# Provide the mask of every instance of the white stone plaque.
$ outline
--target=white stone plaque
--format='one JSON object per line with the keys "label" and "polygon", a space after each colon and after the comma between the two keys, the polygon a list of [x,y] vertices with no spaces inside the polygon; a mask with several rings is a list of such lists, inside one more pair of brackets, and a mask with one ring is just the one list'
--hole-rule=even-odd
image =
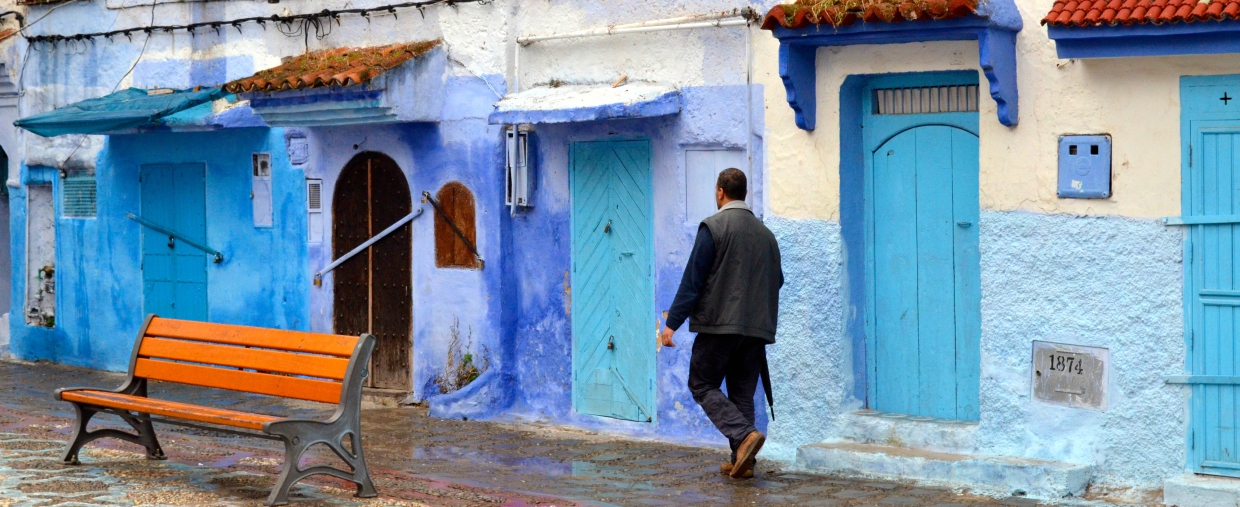
{"label": "white stone plaque", "polygon": [[1109,350],[1105,348],[1080,346],[1042,341],[1033,341],[1033,354],[1032,381],[1034,397],[1038,400],[1047,403],[1072,407],[1105,411],[1107,407],[1107,389],[1109,378]]}

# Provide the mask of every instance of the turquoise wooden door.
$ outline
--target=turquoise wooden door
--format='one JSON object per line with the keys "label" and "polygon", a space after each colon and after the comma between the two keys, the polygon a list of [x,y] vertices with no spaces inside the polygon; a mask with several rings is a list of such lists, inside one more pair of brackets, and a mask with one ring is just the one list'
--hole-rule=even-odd
{"label": "turquoise wooden door", "polygon": [[[870,407],[880,411],[939,418],[967,420],[978,420],[980,357],[980,266],[977,223],[979,214],[977,114],[975,110],[948,113],[869,115],[866,119],[866,142],[870,148],[867,169],[867,221],[869,293],[867,322],[870,377]],[[871,87],[910,86],[907,76],[898,81],[876,80]],[[934,86],[940,83],[914,81],[913,86]]]}
{"label": "turquoise wooden door", "polygon": [[1240,76],[1203,76],[1181,78],[1182,123],[1182,222],[1189,225],[1185,255],[1185,306],[1188,382],[1191,386],[1189,450],[1189,466],[1198,473],[1240,477],[1240,434],[1236,431],[1240,416],[1240,242],[1240,105],[1232,99],[1240,94]]}
{"label": "turquoise wooden door", "polygon": [[573,399],[576,410],[581,413],[638,421],[654,421],[655,331],[653,277],[653,220],[651,150],[649,141],[576,142],[572,148],[572,271]]}
{"label": "turquoise wooden door", "polygon": [[[208,317],[206,288],[208,255],[192,246],[143,226],[141,235],[144,312],[157,314],[164,317],[205,321]],[[147,220],[206,244],[205,192],[205,166],[201,164],[180,164],[176,165],[146,165],[141,167],[141,216]]]}

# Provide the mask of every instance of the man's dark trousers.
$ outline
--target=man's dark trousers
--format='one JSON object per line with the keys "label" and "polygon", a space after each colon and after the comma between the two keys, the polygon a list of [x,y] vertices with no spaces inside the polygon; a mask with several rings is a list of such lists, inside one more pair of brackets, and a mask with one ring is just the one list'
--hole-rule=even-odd
{"label": "man's dark trousers", "polygon": [[[756,430],[754,398],[759,378],[765,364],[765,342],[757,338],[733,335],[698,334],[694,341],[689,371],[688,386],[695,400],[722,434],[729,439],[734,461],[737,449],[746,436]],[[719,387],[726,381],[728,395],[724,394]]]}

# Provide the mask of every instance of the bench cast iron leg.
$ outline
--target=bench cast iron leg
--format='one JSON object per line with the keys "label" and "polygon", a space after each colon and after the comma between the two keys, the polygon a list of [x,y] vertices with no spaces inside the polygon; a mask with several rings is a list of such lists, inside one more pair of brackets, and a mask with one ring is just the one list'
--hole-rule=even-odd
{"label": "bench cast iron leg", "polygon": [[88,431],[87,427],[89,423],[100,410],[76,403],[72,403],[76,412],[76,426],[72,437],[62,457],[62,463],[73,465],[81,464],[77,456],[84,445],[99,438],[113,438],[141,445],[147,449],[147,459],[162,460],[166,458],[156,438],[152,423],[148,420],[141,420],[131,415],[118,415],[137,431],[137,435],[117,430],[107,429]]}
{"label": "bench cast iron leg", "polygon": [[[360,436],[355,432],[339,430],[342,425],[311,422],[282,422],[272,426],[272,433],[282,436],[285,442],[286,455],[283,469],[265,505],[276,506],[287,504],[289,491],[294,484],[307,477],[320,474],[328,475],[352,482],[357,486],[356,496],[363,498],[377,497],[377,493],[365,463]],[[351,468],[351,472],[330,466],[317,466],[304,469],[300,468],[300,461],[307,448],[319,443],[326,445]],[[352,453],[344,447],[344,438],[350,438]]]}

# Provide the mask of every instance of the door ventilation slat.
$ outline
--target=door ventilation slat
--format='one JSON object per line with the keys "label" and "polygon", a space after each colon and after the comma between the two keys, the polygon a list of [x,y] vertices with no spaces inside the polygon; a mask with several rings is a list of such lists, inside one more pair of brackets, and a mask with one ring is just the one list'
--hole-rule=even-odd
{"label": "door ventilation slat", "polygon": [[893,115],[974,112],[978,111],[978,85],[955,85],[951,86],[939,86],[879,89],[873,90],[873,115]]}

